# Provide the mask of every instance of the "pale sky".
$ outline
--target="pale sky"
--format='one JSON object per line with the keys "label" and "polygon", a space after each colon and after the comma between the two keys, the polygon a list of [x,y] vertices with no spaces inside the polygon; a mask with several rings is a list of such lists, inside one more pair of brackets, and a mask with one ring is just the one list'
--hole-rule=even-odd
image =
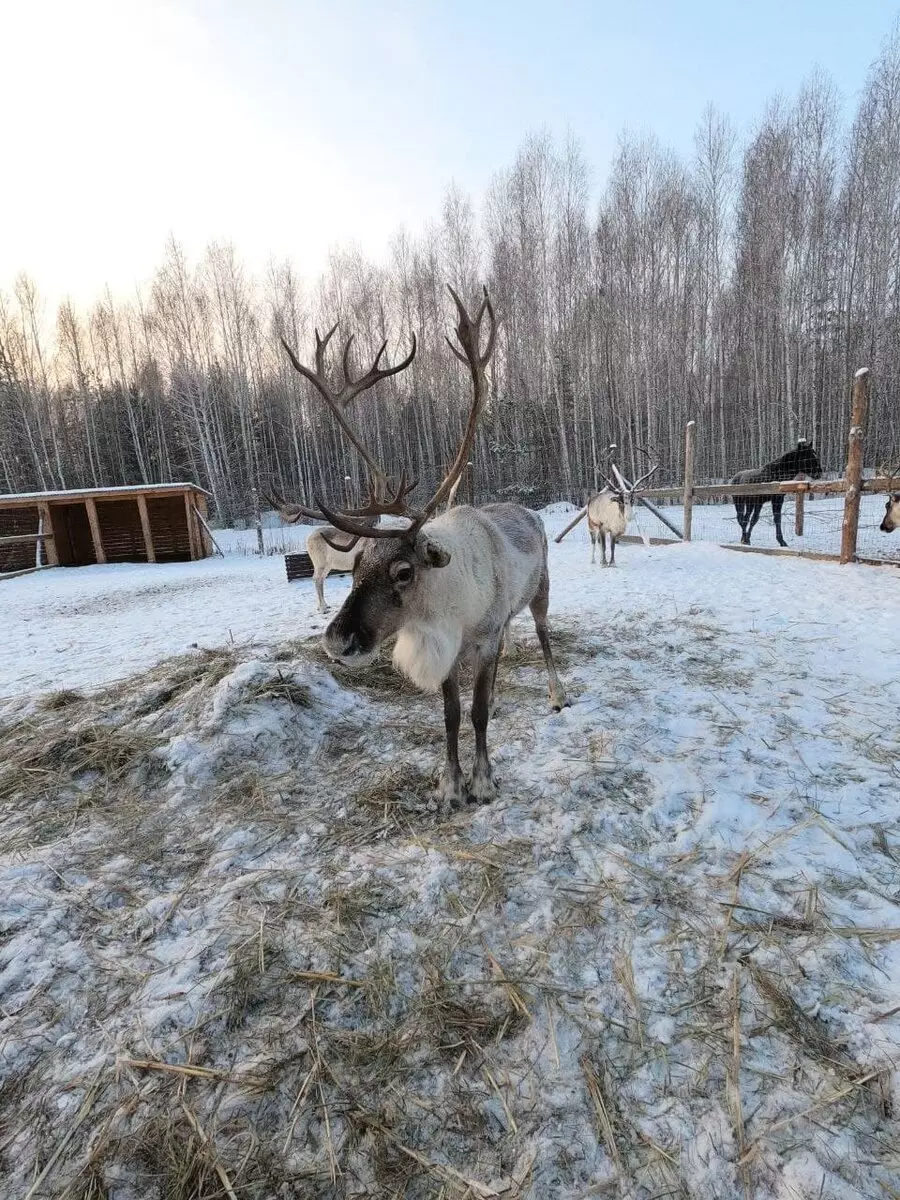
{"label": "pale sky", "polygon": [[439,215],[445,188],[452,180],[479,201],[495,170],[507,166],[527,133],[542,128],[579,138],[600,186],[623,128],[652,133],[686,153],[706,103],[713,102],[745,136],[773,93],[792,97],[813,66],[826,68],[852,105],[896,15],[891,2],[816,0],[660,0],[446,1],[284,0],[0,0],[0,163],[0,289],[26,269],[52,304],[68,293],[79,305],[91,302],[108,285],[121,296],[150,279],[172,234],[195,260],[209,240],[231,241],[252,270],[262,270],[269,257],[291,257],[302,276],[315,276],[332,246],[353,243],[379,258],[400,225],[416,232]]}

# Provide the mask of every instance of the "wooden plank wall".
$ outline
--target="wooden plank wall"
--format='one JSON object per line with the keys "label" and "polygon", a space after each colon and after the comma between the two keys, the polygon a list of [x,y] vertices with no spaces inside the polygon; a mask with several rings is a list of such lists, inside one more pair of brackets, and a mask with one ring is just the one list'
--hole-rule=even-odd
{"label": "wooden plank wall", "polygon": [[[0,537],[10,537],[20,535],[29,535],[38,533],[39,514],[37,506],[25,508],[0,509]],[[25,543],[18,545],[0,546],[0,573],[30,569],[35,567],[36,548],[34,543]]]}
{"label": "wooden plank wall", "polygon": [[104,500],[96,504],[98,520],[106,561],[110,563],[135,562],[146,561],[146,555],[139,511],[135,498],[120,500]]}
{"label": "wooden plank wall", "polygon": [[186,561],[191,561],[191,540],[187,523],[185,505],[183,495],[158,497],[148,494],[147,499],[148,516],[155,549],[156,559],[159,563]]}

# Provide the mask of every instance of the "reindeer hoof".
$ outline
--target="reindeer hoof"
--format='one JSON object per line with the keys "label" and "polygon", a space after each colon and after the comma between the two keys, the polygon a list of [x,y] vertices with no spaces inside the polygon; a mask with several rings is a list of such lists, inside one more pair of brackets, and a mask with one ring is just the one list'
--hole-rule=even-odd
{"label": "reindeer hoof", "polygon": [[483,805],[491,803],[497,796],[497,786],[491,774],[473,774],[469,789],[469,802],[473,804],[479,804]]}
{"label": "reindeer hoof", "polygon": [[437,803],[440,810],[457,810],[464,806],[467,798],[467,794],[464,781],[461,772],[455,775],[445,770],[440,781],[431,796]]}

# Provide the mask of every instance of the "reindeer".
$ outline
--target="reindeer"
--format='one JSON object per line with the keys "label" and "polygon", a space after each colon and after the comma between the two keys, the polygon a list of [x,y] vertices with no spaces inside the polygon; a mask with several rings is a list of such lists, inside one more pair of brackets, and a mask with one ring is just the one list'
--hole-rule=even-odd
{"label": "reindeer", "polygon": [[882,532],[889,533],[894,531],[900,527],[900,492],[893,492],[887,497],[885,515],[879,527]]}
{"label": "reindeer", "polygon": [[[496,319],[487,291],[473,319],[454,290],[449,288],[458,316],[456,335],[462,350],[447,342],[471,375],[473,400],[456,458],[434,494],[418,511],[408,507],[406,497],[416,484],[407,485],[405,470],[395,489],[347,422],[343,413],[354,397],[384,376],[408,367],[416,351],[390,372],[377,369],[386,345],[382,345],[369,372],[356,382],[349,375],[349,341],[343,355],[344,386],[336,392],[326,379],[324,357],[335,327],[322,340],[316,332],[316,370],[302,365],[291,348],[283,342],[294,368],[314,385],[369,468],[372,482],[368,502],[359,508],[333,512],[317,495],[305,514],[324,519],[363,547],[356,565],[351,592],[323,635],[329,657],[355,670],[373,662],[385,640],[396,636],[392,663],[423,691],[443,693],[447,756],[436,794],[442,805],[459,807],[467,801],[489,803],[497,792],[487,751],[487,730],[502,639],[513,616],[529,606],[548,672],[550,704],[557,711],[568,703],[556,671],[548,634],[549,582],[546,535],[538,515],[518,505],[505,503],[481,507],[459,506],[438,511],[451,496],[467,462],[487,392],[485,370],[495,345]],[[461,716],[459,674],[465,660],[474,665],[472,719],[476,741],[474,769],[467,787],[459,762],[458,739]],[[403,528],[377,526],[374,521],[383,514],[404,515],[409,523]],[[482,323],[487,316],[487,339],[482,350]]]}
{"label": "reindeer", "polygon": [[[323,614],[329,611],[324,595],[324,581],[332,571],[352,572],[363,550],[363,542],[354,543],[353,539],[331,526],[313,528],[306,538],[306,551],[313,565],[313,577],[317,597],[318,611]],[[303,519],[306,515],[302,508],[285,503],[281,498],[270,494],[266,498],[268,503],[277,510],[284,521],[295,524]]]}
{"label": "reindeer", "polygon": [[[598,536],[600,540],[603,567],[615,567],[615,549],[617,541],[625,532],[632,516],[634,492],[658,469],[658,464],[654,466],[633,484],[628,484],[613,463],[616,482],[606,479],[607,486],[599,493],[593,495],[587,505],[588,526],[592,544],[591,564],[595,563],[596,547]],[[606,556],[606,539],[608,534],[610,541],[610,558],[608,564]]]}

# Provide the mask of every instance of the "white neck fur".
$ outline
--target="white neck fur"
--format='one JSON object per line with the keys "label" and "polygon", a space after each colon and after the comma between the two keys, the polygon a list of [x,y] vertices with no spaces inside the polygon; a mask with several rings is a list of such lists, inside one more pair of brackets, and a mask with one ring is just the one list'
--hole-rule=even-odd
{"label": "white neck fur", "polygon": [[436,624],[424,622],[410,622],[401,629],[397,638],[392,659],[394,666],[418,687],[427,692],[436,692],[449,674],[460,652],[462,644],[462,629],[456,622]]}

